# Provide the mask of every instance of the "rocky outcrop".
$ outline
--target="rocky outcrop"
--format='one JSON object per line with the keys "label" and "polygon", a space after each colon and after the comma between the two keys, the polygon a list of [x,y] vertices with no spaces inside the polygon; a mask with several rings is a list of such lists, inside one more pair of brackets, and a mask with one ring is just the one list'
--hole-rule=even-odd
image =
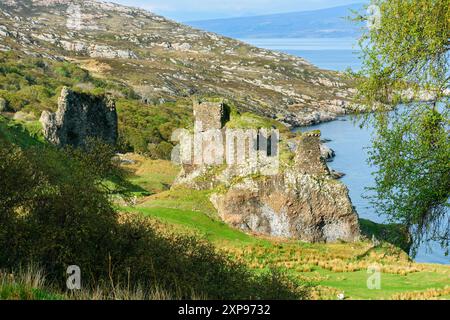
{"label": "rocky outcrop", "polygon": [[224,221],[238,228],[248,231],[274,236],[298,239],[309,242],[335,242],[340,240],[350,242],[359,240],[359,226],[358,217],[353,207],[346,186],[334,180],[320,153],[320,143],[317,135],[303,135],[299,144],[294,164],[291,168],[284,169],[278,175],[255,178],[244,178],[243,182],[233,185],[224,193],[216,193],[210,198],[217,209],[220,216]]}
{"label": "rocky outcrop", "polygon": [[292,170],[276,176],[259,179],[247,179],[243,182],[233,186],[226,192],[222,194],[217,193],[212,196],[211,200],[217,209],[220,216],[226,223],[243,230],[273,236],[297,239],[308,242],[333,242],[340,241],[352,242],[359,240],[359,226],[358,217],[349,199],[346,187],[334,180],[322,180],[310,175],[301,175]]}
{"label": "rocky outcrop", "polygon": [[80,54],[87,55],[93,58],[102,58],[113,59],[117,58],[122,59],[137,59],[137,55],[133,51],[124,49],[115,49],[107,45],[89,44],[79,41],[73,42],[62,40],[60,42],[61,47],[68,51],[72,51]]}
{"label": "rocky outcrop", "polygon": [[305,133],[300,137],[295,158],[295,166],[301,174],[305,174],[317,176],[322,176],[329,175],[330,171],[326,164],[322,155],[321,146],[319,138],[321,133]]}
{"label": "rocky outcrop", "polygon": [[[322,155],[320,133],[316,132],[302,134],[295,143],[296,148],[292,163],[280,167],[278,173],[271,175],[265,175],[255,174],[251,167],[244,165],[228,165],[222,168],[194,165],[185,165],[174,186],[182,186],[199,190],[209,189],[214,190],[210,199],[222,220],[232,226],[249,232],[278,237],[290,238],[310,242],[329,242],[344,241],[349,242],[358,241],[360,234],[358,216],[351,202],[346,186],[335,179],[335,173],[329,169]],[[215,128],[220,123],[221,115],[212,107],[209,119],[216,122],[209,124]],[[206,117],[208,108],[204,108],[201,117]]]}
{"label": "rocky outcrop", "polygon": [[46,111],[42,113],[40,121],[43,126],[44,135],[48,141],[56,145],[61,146],[69,145],[79,147],[84,146],[88,138],[98,138],[111,145],[116,143],[118,136],[118,120],[114,101],[110,98],[106,96],[97,96],[75,92],[68,88],[63,88],[58,103],[58,109],[56,113],[51,113]]}
{"label": "rocky outcrop", "polygon": [[336,155],[334,150],[330,148],[330,147],[323,143],[321,143],[320,148],[321,152],[321,156],[326,160],[328,161],[332,161],[332,160],[335,156]]}

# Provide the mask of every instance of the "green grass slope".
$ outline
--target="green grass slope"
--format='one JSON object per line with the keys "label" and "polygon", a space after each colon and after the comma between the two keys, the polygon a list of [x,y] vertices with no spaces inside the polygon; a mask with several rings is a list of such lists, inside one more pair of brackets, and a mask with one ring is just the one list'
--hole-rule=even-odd
{"label": "green grass slope", "polygon": [[[309,282],[318,287],[317,299],[337,299],[337,294],[342,293],[349,299],[392,299],[395,295],[416,293],[420,297],[420,293],[431,289],[435,290],[435,295],[428,298],[437,298],[449,292],[450,278],[450,268],[445,266],[420,264],[412,263],[403,252],[389,244],[384,244],[374,250],[369,242],[350,244],[311,244],[288,240],[274,239],[246,234],[200,212],[159,207],[149,208],[140,207],[134,210],[148,216],[153,217],[169,224],[173,228],[183,231],[187,230],[197,233],[211,241],[219,248],[228,252],[237,258],[246,262],[251,267],[258,270],[267,270],[271,268],[280,268],[300,280]],[[367,268],[372,265],[379,265],[382,271],[381,276],[381,290],[369,290],[367,286],[368,277]]]}
{"label": "green grass slope", "polygon": [[[245,233],[229,226],[221,221],[216,215],[209,200],[210,192],[186,190],[177,188],[140,199],[138,206],[125,208],[126,211],[132,211],[165,222],[171,229],[198,234],[213,242],[218,249],[223,250],[235,258],[246,263],[249,267],[261,272],[273,268],[278,268],[300,281],[311,283],[314,287],[313,298],[320,299],[337,299],[337,294],[344,293],[347,299],[445,299],[450,291],[450,266],[414,263],[403,250],[389,243],[394,242],[403,243],[407,248],[408,238],[396,225],[379,225],[367,220],[360,220],[363,233],[367,235],[367,240],[356,243],[312,244]],[[381,272],[381,289],[368,290],[367,281],[371,275],[368,271],[369,267],[377,267]],[[147,177],[157,176],[158,172],[144,170],[139,172]],[[371,240],[372,235],[382,242],[375,247]],[[134,181],[139,181],[137,176]]]}
{"label": "green grass slope", "polygon": [[12,120],[6,118],[0,115],[0,141],[7,141],[16,145],[23,147],[28,147],[40,145],[46,142],[41,132],[42,131],[41,124],[37,121],[28,122]]}

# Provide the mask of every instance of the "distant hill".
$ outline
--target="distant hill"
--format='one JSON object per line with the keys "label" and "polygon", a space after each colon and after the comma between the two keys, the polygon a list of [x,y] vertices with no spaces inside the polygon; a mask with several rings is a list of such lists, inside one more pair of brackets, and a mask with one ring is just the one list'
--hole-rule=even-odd
{"label": "distant hill", "polygon": [[[240,111],[252,112],[296,126],[331,120],[351,107],[353,83],[337,72],[321,70],[299,57],[255,47],[239,41],[189,27],[166,19],[144,10],[101,1],[87,0],[1,0],[0,5],[0,51],[13,52],[20,56],[32,56],[57,62],[64,60],[91,72],[94,76],[114,82],[119,88],[127,85],[131,94],[148,105],[159,105],[184,99],[191,101],[190,96],[219,96],[231,100]],[[19,85],[7,85],[0,76],[0,96],[9,104],[21,101],[14,110],[19,111],[33,99],[35,91],[29,91],[30,99],[21,91],[11,98],[11,88],[23,88]],[[56,67],[58,74],[66,75],[90,88],[93,84],[83,76],[78,77],[80,70],[65,65]],[[132,116],[139,111],[148,109],[133,105],[126,108]],[[160,118],[153,115],[151,119],[158,127],[163,125]],[[18,75],[10,74],[11,81],[16,81]],[[46,103],[35,107],[41,112]],[[35,84],[36,80],[30,81],[30,86]],[[144,149],[149,143],[141,143]],[[175,114],[169,118],[177,119]],[[35,78],[32,72],[30,80]],[[29,79],[21,75],[22,79]]]}
{"label": "distant hill", "polygon": [[311,11],[289,13],[259,16],[210,20],[187,22],[186,24],[194,27],[234,38],[325,38],[354,37],[359,34],[359,27],[346,19],[351,14],[350,10],[359,10],[363,7],[363,3]]}

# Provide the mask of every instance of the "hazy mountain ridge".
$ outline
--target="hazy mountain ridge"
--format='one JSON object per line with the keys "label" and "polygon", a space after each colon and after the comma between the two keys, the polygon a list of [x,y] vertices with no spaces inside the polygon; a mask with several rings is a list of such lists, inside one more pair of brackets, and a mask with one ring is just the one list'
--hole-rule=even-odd
{"label": "hazy mountain ridge", "polygon": [[356,37],[360,34],[359,26],[352,23],[345,18],[351,15],[351,10],[360,10],[363,6],[363,4],[350,5],[311,11],[287,13],[248,17],[207,20],[187,22],[188,25],[227,36],[237,38],[325,38]]}
{"label": "hazy mountain ridge", "polygon": [[4,0],[0,2],[0,49],[4,51],[15,50],[25,54],[75,62],[97,75],[129,84],[146,101],[154,103],[195,95],[219,95],[235,101],[241,109],[251,111],[295,125],[312,123],[329,120],[347,111],[352,92],[348,80],[336,72],[321,70],[300,58],[253,47],[238,41],[188,27],[143,10],[99,1],[35,0],[16,1]]}

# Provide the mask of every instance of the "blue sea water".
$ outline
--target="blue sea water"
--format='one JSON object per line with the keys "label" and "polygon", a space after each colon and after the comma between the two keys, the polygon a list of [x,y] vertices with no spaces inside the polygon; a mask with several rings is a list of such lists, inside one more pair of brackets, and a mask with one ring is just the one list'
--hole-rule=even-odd
{"label": "blue sea water", "polygon": [[307,38],[305,39],[240,39],[243,41],[258,47],[279,51],[301,57],[305,59],[309,62],[321,68],[331,70],[344,71],[349,67],[357,71],[360,67],[360,63],[358,57],[358,49],[356,40],[352,38]]}
{"label": "blue sea water", "polygon": [[[358,121],[347,115],[335,121],[298,129],[304,131],[315,129],[321,130],[323,138],[333,140],[327,144],[336,152],[336,158],[328,165],[336,170],[347,174],[341,181],[348,186],[351,199],[361,218],[365,218],[380,223],[386,222],[386,217],[378,214],[364,195],[367,195],[366,188],[374,185],[374,180],[371,173],[375,170],[367,162],[367,148],[370,147],[373,128],[369,127],[360,127]],[[356,47],[356,40],[352,39],[240,39],[246,42],[262,48],[281,51],[302,57],[320,68],[342,71],[350,67],[354,70],[359,70],[360,64]],[[420,262],[450,264],[450,257],[446,256],[438,244],[431,243],[421,247],[415,260]]]}

